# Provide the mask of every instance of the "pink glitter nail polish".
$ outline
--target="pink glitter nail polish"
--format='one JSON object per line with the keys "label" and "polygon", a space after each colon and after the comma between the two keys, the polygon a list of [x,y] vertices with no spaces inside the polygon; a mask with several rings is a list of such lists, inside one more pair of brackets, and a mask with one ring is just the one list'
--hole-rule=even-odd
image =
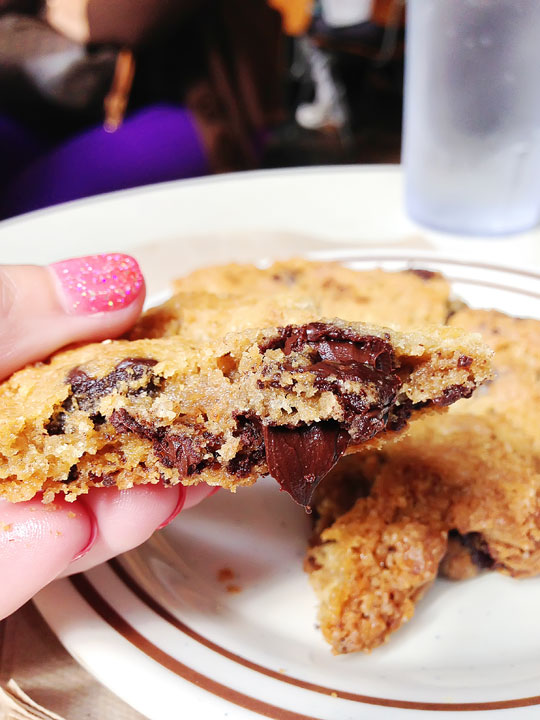
{"label": "pink glitter nail polish", "polygon": [[144,280],[137,261],[130,256],[119,253],[111,253],[70,259],[55,263],[50,266],[59,281],[66,310],[71,314],[91,314],[119,310],[129,305],[136,299],[144,285]]}

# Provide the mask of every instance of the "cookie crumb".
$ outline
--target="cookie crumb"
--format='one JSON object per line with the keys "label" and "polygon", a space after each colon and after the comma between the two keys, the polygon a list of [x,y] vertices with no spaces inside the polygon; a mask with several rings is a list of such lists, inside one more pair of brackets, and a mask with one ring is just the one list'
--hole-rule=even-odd
{"label": "cookie crumb", "polygon": [[71,519],[75,518],[78,516],[73,511],[69,511],[67,514],[67,517]]}
{"label": "cookie crumb", "polygon": [[8,532],[12,530],[13,526],[13,524],[12,523],[6,524],[2,523],[0,526],[1,530],[5,532]]}
{"label": "cookie crumb", "polygon": [[332,693],[331,691],[331,696],[336,698],[339,697],[337,692],[333,691]]}
{"label": "cookie crumb", "polygon": [[226,586],[226,591],[231,594],[236,594],[241,592],[242,588],[238,585],[232,584],[230,584]]}

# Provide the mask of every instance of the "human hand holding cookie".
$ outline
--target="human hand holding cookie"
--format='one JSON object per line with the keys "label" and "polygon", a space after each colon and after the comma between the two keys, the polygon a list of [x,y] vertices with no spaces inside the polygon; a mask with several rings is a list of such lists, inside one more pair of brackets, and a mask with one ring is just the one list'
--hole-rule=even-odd
{"label": "human hand holding cookie", "polygon": [[[214,490],[205,485],[187,489],[180,485],[167,488],[161,485],[147,485],[119,491],[115,488],[93,489],[76,503],[69,503],[59,496],[52,503],[43,504],[39,495],[27,502],[15,503],[0,500],[0,576],[3,580],[0,596],[0,618],[7,616],[30,598],[41,588],[60,575],[87,569],[142,543],[158,528],[172,520],[182,508],[194,505]],[[46,268],[34,266],[5,266],[0,269],[0,380],[28,363],[43,359],[59,348],[72,343],[100,340],[122,334],[135,322],[141,311],[145,294],[144,280],[135,259],[121,254],[109,254],[69,260]]]}

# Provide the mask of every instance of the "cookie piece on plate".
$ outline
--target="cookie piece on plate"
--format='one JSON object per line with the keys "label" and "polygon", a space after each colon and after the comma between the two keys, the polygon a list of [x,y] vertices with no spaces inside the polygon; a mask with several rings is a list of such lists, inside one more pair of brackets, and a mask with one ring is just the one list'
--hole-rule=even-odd
{"label": "cookie piece on plate", "polygon": [[[498,311],[463,309],[450,319],[450,324],[481,333],[495,352],[494,361],[495,377],[469,405],[454,408],[455,413],[475,414],[470,423],[481,431],[487,426],[495,443],[499,446],[500,466],[495,487],[486,486],[485,498],[479,488],[477,498],[471,498],[472,489],[454,509],[454,531],[448,555],[441,569],[442,574],[455,579],[470,577],[474,572],[487,566],[518,577],[540,574],[540,498],[539,477],[540,467],[540,437],[538,431],[540,419],[540,321],[512,317]],[[464,556],[468,553],[469,566]]]}
{"label": "cookie piece on plate", "polygon": [[[305,566],[319,601],[319,621],[322,632],[336,654],[361,650],[369,651],[386,641],[392,633],[413,615],[415,604],[437,576],[438,568],[446,550],[447,530],[444,522],[447,500],[443,494],[439,508],[436,499],[441,479],[435,474],[420,466],[415,458],[412,464],[403,463],[398,474],[393,464],[383,464],[374,477],[370,475],[379,463],[369,466],[364,457],[351,456],[346,472],[350,479],[354,464],[358,464],[357,488],[373,485],[369,495],[356,500],[350,509],[342,514],[316,537],[306,557]],[[351,484],[343,475],[339,464],[322,485],[313,507],[318,518],[330,516],[328,497],[339,495],[332,512],[341,513],[340,501],[345,495],[329,488]],[[407,438],[391,449],[398,455]]]}
{"label": "cookie piece on plate", "polygon": [[195,346],[174,335],[170,338],[110,341],[56,354],[49,362],[22,369],[0,387],[3,411],[0,421],[0,495],[12,501],[28,499],[41,489],[47,501],[60,491],[72,499],[92,485],[116,485],[124,489],[136,483],[157,482],[193,484],[203,481],[229,488],[253,483],[259,476],[269,473],[300,503],[308,507],[316,485],[343,453],[380,445],[405,427],[410,416],[443,409],[462,397],[469,397],[477,385],[489,378],[491,351],[475,336],[454,328],[434,328],[421,332],[404,333],[370,325],[334,320],[231,334],[223,340]]}
{"label": "cookie piece on plate", "polygon": [[[463,310],[451,320],[472,329],[482,329],[487,339],[501,351],[495,355],[496,380],[483,386],[470,401],[455,404],[445,417],[420,419],[402,442],[385,448],[383,452],[348,458],[345,466],[338,465],[316,492],[314,503],[316,521],[314,544],[307,555],[306,566],[320,601],[321,628],[336,653],[371,649],[382,643],[413,614],[415,604],[439,572],[453,579],[471,578],[481,569],[493,569],[519,578],[540,573],[540,457],[536,433],[540,384],[535,355],[540,339],[540,321],[523,321],[491,311]],[[518,342],[508,344],[500,337],[502,329]]]}
{"label": "cookie piece on plate", "polygon": [[265,269],[245,264],[233,264],[203,268],[175,281],[175,290],[182,293],[203,291],[221,296],[234,295],[256,296],[265,300],[276,295],[294,296],[311,299],[317,306],[321,317],[339,317],[346,320],[359,321],[401,328],[444,323],[455,306],[450,296],[450,286],[446,279],[438,273],[422,270],[412,270],[397,272],[389,272],[379,269],[357,271],[335,262],[318,262],[298,258],[274,263]]}
{"label": "cookie piece on plate", "polygon": [[[368,651],[387,641],[392,633],[413,616],[415,605],[441,570],[456,580],[474,576],[479,568],[496,569],[516,577],[540,572],[540,543],[539,510],[540,480],[530,448],[519,433],[503,423],[505,417],[450,413],[444,417],[419,420],[403,440],[370,458],[351,456],[344,471],[339,464],[319,488],[313,504],[319,532],[307,554],[306,567],[320,602],[319,619],[323,633],[336,652]],[[355,502],[355,489],[361,493]],[[367,498],[363,493],[372,486]]]}

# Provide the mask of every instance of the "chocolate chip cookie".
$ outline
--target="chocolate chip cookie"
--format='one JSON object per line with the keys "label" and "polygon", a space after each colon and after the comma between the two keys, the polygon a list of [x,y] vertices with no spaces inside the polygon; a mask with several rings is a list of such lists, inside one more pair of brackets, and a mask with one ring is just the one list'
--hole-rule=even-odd
{"label": "chocolate chip cookie", "polygon": [[71,500],[90,486],[115,485],[123,489],[137,483],[197,483],[202,481],[232,489],[252,483],[260,476],[270,472],[296,501],[308,507],[316,485],[344,453],[379,445],[403,429],[412,415],[442,410],[460,398],[470,396],[475,388],[490,377],[490,350],[475,336],[450,327],[404,333],[371,325],[335,320],[259,330],[247,330],[204,344],[192,345],[179,336],[152,339],[108,341],[58,353],[49,361],[21,370],[0,386],[2,413],[0,424],[0,495],[12,501],[25,500],[42,490],[47,501],[60,491]]}
{"label": "chocolate chip cookie", "polygon": [[[175,281],[175,291],[182,293],[197,293],[202,290],[219,298],[230,297],[250,297],[254,303],[266,302],[267,312],[269,308],[268,299],[278,296],[310,301],[316,305],[321,317],[339,317],[345,320],[360,321],[394,327],[410,327],[444,323],[455,307],[449,283],[441,274],[423,270],[411,270],[400,272],[389,272],[379,269],[357,271],[335,262],[316,262],[297,258],[274,263],[264,270],[253,265],[233,264],[203,268]],[[177,302],[177,307],[183,306],[180,298]]]}

